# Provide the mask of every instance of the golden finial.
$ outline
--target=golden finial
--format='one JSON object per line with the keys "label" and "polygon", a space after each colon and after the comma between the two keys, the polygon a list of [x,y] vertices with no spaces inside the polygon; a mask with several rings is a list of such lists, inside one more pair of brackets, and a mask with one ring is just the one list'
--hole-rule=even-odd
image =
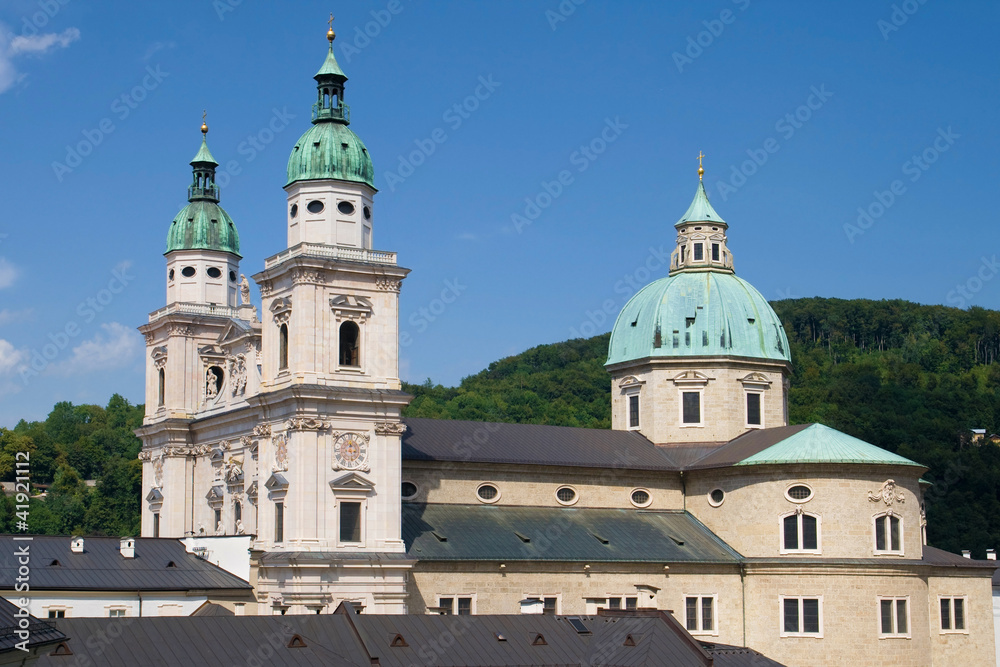
{"label": "golden finial", "polygon": [[703,152],[699,151],[699,157],[698,155],[699,163],[698,173],[699,175],[699,180],[702,180],[704,174],[704,170],[702,164],[702,160],[704,156]]}
{"label": "golden finial", "polygon": [[203,110],[203,122],[201,126],[201,131],[203,135],[207,135],[208,129],[208,127],[206,121],[207,114],[207,110]]}
{"label": "golden finial", "polygon": [[331,12],[329,22],[328,20],[329,28],[327,34],[327,38],[331,45],[335,38],[335,33],[333,30],[332,25],[334,20],[334,16]]}

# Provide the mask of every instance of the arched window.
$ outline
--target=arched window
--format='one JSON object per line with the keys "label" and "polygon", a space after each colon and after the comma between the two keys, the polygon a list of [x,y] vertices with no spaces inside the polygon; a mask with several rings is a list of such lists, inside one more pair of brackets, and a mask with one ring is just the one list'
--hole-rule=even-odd
{"label": "arched window", "polygon": [[903,554],[903,540],[902,521],[901,516],[887,512],[874,517],[874,553],[879,554]]}
{"label": "arched window", "polygon": [[164,405],[165,397],[165,372],[163,368],[158,369],[158,407],[162,407]]}
{"label": "arched window", "polygon": [[288,326],[284,323],[280,325],[279,332],[279,370],[285,370],[288,366]]}
{"label": "arched window", "polygon": [[343,366],[360,366],[359,349],[359,341],[360,331],[358,325],[350,320],[342,324],[340,328],[339,341],[339,364]]}
{"label": "arched window", "polygon": [[820,516],[803,512],[800,508],[795,511],[781,517],[781,553],[812,553],[817,554],[821,553],[821,523]]}

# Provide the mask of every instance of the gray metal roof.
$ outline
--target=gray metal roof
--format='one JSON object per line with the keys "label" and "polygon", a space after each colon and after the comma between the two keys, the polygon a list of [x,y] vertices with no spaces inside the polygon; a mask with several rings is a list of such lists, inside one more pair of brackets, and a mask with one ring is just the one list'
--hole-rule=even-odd
{"label": "gray metal roof", "polygon": [[[704,456],[687,465],[685,469],[700,469],[726,467],[731,466],[769,448],[787,438],[809,427],[810,424],[797,425],[751,430],[709,452]],[[664,449],[671,450],[670,446],[665,446]]]}
{"label": "gray metal roof", "polygon": [[108,590],[149,591],[223,589],[251,590],[251,586],[244,580],[188,552],[179,540],[164,538],[135,538],[135,558],[125,558],[120,554],[120,538],[84,537],[84,553],[71,553],[69,536],[34,536],[30,542],[14,541],[14,535],[0,535],[0,590],[13,590],[18,566],[15,548],[29,544],[32,590]]}
{"label": "gray metal roof", "polygon": [[403,503],[403,536],[409,555],[421,561],[464,560],[630,562],[683,563],[739,563],[742,557],[690,514],[683,511],[656,511],[629,509],[534,507],[502,505],[427,505]]}
{"label": "gray metal roof", "polygon": [[[52,623],[40,620],[31,615],[27,615],[27,627],[20,627],[19,622],[25,620],[24,617],[16,617],[19,607],[0,597],[0,653],[17,650],[19,656],[21,651],[14,646],[24,640],[14,632],[20,630],[27,630],[29,634],[27,646],[30,649],[63,640],[66,636],[58,631]],[[5,659],[0,659],[0,663],[8,664]]]}

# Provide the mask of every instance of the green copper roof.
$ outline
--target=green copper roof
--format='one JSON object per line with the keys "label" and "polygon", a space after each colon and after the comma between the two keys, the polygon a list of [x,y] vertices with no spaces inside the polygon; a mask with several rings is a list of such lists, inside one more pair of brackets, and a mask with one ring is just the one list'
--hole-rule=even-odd
{"label": "green copper roof", "polygon": [[206,138],[203,137],[203,141],[196,155],[192,160],[190,164],[194,165],[200,163],[206,163],[218,166],[219,163],[214,159],[207,146]]}
{"label": "green copper roof", "polygon": [[330,75],[337,76],[346,81],[347,77],[341,69],[335,58],[331,42],[328,54],[323,64],[320,69],[313,78],[318,79],[323,76]]}
{"label": "green copper roof", "polygon": [[700,180],[694,199],[685,213],[675,225],[678,226],[690,222],[707,222],[726,223],[710,204],[707,193],[704,187],[703,181]]}
{"label": "green copper roof", "polygon": [[290,155],[287,168],[287,185],[302,180],[334,179],[355,182],[364,183],[374,188],[374,169],[366,147],[359,137],[344,124],[336,122],[318,122],[303,134],[296,143]]}
{"label": "green copper roof", "polygon": [[688,271],[659,279],[643,288],[625,305],[614,326],[609,346],[607,365],[652,357],[656,358],[720,356],[737,356],[790,362],[789,345],[781,322],[764,297],[750,284],[731,273],[711,271],[693,272]]}
{"label": "green copper roof", "polygon": [[181,210],[173,220],[168,233],[166,253],[177,250],[187,250],[194,249],[213,250],[231,253],[239,256],[240,245],[237,229],[232,219],[217,202],[209,200],[196,200],[191,202]]}
{"label": "green copper roof", "polygon": [[772,464],[817,463],[849,463],[890,465],[923,466],[903,457],[821,424],[812,424],[806,428],[760,452],[735,464],[739,466]]}

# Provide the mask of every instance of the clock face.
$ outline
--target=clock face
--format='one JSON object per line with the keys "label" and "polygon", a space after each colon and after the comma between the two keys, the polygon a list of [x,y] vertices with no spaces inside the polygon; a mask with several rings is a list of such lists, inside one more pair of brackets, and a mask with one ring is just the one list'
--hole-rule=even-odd
{"label": "clock face", "polygon": [[358,434],[346,433],[338,437],[334,445],[334,452],[337,464],[341,467],[350,469],[359,468],[367,461],[367,444]]}

